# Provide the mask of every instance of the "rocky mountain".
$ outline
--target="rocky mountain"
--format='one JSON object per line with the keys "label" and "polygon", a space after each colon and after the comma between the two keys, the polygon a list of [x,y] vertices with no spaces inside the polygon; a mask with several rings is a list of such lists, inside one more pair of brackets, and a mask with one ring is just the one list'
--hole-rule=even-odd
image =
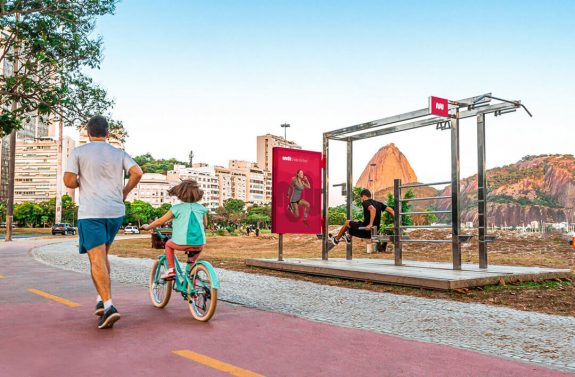
{"label": "rocky mountain", "polygon": [[[533,221],[544,222],[560,222],[565,221],[567,217],[573,222],[573,208],[575,204],[575,157],[571,155],[541,155],[539,156],[527,156],[517,163],[493,169],[487,171],[488,205],[487,211],[488,223],[498,226],[515,226],[529,224]],[[461,180],[461,193],[462,221],[469,221],[477,223],[477,175]],[[447,209],[451,206],[449,200],[441,200],[436,203],[437,209]],[[448,186],[440,195],[450,195],[452,187]]]}
{"label": "rocky mountain", "polygon": [[395,178],[401,178],[403,183],[410,183],[417,182],[417,177],[408,160],[398,148],[392,143],[380,148],[371,159],[362,173],[355,186],[367,188],[374,193],[393,186]]}
{"label": "rocky mountain", "polygon": [[[569,218],[570,222],[575,221],[575,159],[574,155],[542,155],[538,156],[527,156],[516,163],[493,169],[487,170],[488,194],[488,223],[498,226],[517,226],[529,224],[533,221],[542,222],[561,222]],[[417,177],[407,159],[394,144],[390,144],[380,149],[370,161],[357,183],[356,187],[374,188],[374,197],[385,202],[388,193],[393,193],[393,178],[401,178],[405,182],[417,182]],[[461,180],[461,193],[462,221],[477,224],[477,175]],[[415,188],[414,192],[416,197],[445,196],[451,195],[451,187],[449,186],[440,192],[430,187]],[[450,199],[443,200],[414,202],[415,208],[419,210],[432,207],[442,210],[450,209]]]}

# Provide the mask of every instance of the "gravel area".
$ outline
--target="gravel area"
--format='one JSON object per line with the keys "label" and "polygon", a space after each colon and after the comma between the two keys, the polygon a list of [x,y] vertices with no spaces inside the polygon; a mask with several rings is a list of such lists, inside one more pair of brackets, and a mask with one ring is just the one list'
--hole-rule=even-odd
{"label": "gravel area", "polygon": [[[219,296],[221,300],[265,310],[283,313],[335,325],[363,329],[398,336],[408,339],[447,345],[543,365],[548,367],[575,372],[575,318],[520,311],[507,308],[442,300],[436,300],[343,288],[268,276],[258,275],[221,269],[216,269],[220,282]],[[52,266],[88,274],[88,258],[77,253],[77,239],[37,247],[31,252],[35,259]],[[153,261],[149,259],[124,258],[111,255],[112,280],[147,287],[148,273]]]}

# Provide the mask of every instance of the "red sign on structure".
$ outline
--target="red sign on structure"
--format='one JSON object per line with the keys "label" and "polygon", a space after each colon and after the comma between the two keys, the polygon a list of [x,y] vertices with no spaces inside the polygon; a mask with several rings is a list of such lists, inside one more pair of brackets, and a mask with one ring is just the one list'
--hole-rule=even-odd
{"label": "red sign on structure", "polygon": [[450,116],[449,115],[449,101],[446,99],[432,96],[430,97],[429,106],[430,112],[431,114],[446,117]]}
{"label": "red sign on structure", "polygon": [[272,232],[279,234],[317,234],[321,232],[322,159],[322,154],[318,152],[274,147],[273,151],[272,186]]}

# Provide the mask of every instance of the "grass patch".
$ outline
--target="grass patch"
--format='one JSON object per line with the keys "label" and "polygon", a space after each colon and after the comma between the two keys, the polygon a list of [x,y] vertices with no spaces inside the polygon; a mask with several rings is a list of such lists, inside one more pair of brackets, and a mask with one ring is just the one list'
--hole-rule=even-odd
{"label": "grass patch", "polygon": [[573,286],[573,282],[568,280],[563,280],[559,281],[555,280],[547,280],[549,281],[531,282],[526,282],[514,284],[500,285],[490,285],[483,287],[484,292],[489,292],[505,290],[516,289],[551,289],[565,287],[569,287]]}

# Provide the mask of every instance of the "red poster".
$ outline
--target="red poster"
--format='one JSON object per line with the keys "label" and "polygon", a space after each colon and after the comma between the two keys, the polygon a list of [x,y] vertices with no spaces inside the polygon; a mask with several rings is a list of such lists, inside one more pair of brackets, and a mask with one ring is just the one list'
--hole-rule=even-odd
{"label": "red poster", "polygon": [[272,184],[272,232],[279,234],[321,234],[322,153],[317,152],[275,147],[273,151]]}
{"label": "red poster", "polygon": [[445,117],[449,116],[449,107],[448,100],[446,99],[431,96],[430,99],[430,106],[429,104],[431,114]]}

